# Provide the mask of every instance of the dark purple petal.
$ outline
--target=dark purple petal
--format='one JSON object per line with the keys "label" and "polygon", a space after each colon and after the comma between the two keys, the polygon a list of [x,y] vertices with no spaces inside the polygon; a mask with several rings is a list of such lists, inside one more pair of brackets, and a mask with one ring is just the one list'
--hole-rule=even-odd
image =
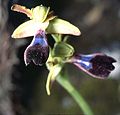
{"label": "dark purple petal", "polygon": [[71,60],[72,63],[79,67],[79,68],[87,73],[92,76],[98,78],[103,79],[108,76],[111,72],[115,68],[112,63],[116,62],[116,60],[111,57],[104,54],[98,53],[94,54],[86,55],[78,54],[80,55],[75,55]]}
{"label": "dark purple petal", "polygon": [[49,49],[47,41],[45,34],[45,32],[41,30],[34,36],[34,37],[31,43],[26,49],[24,53],[24,60],[26,65],[30,64],[32,62],[36,65],[43,65],[47,60],[49,53]]}

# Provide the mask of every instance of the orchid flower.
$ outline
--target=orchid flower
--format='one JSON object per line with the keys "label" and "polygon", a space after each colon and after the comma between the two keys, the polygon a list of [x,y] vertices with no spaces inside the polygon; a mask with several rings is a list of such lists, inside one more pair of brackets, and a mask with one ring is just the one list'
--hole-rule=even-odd
{"label": "orchid flower", "polygon": [[111,72],[112,71],[113,71],[115,67],[111,64],[117,61],[111,57],[106,55],[102,53],[95,53],[93,54],[85,55],[81,54],[77,54],[72,57],[69,61],[75,65],[83,71],[90,75],[90,76],[101,79],[106,79],[104,78],[108,77]]}
{"label": "orchid flower", "polygon": [[[117,61],[113,58],[102,53],[95,53],[87,55],[79,54],[75,54],[75,49],[71,45],[67,43],[67,39],[66,38],[62,38],[62,34],[67,34],[79,36],[81,33],[79,29],[75,26],[68,22],[59,18],[58,17],[53,15],[53,11],[50,11],[50,7],[46,7],[41,5],[31,9],[27,9],[26,7],[15,4],[10,8],[14,11],[15,11],[26,14],[30,19],[22,24],[16,28],[12,35],[13,38],[21,38],[25,37],[34,36],[32,41],[28,47],[26,49],[24,53],[24,60],[26,65],[30,64],[32,62],[36,65],[40,65],[46,64],[47,68],[49,71],[48,77],[46,85],[47,94],[50,95],[50,92],[51,84],[56,80],[72,95],[82,109],[84,105],[88,109],[90,108],[83,102],[84,103],[82,106],[78,98],[79,97],[80,98],[79,94],[77,92],[67,80],[63,79],[60,77],[64,66],[66,63],[71,63],[75,65],[83,71],[87,73],[89,75],[95,78],[104,79],[108,77],[108,76],[114,69],[115,68],[113,64],[113,63]],[[47,34],[51,34],[55,41],[53,48],[50,47],[47,41],[46,33]],[[80,100],[84,101],[82,97],[81,98]],[[84,113],[88,114],[88,111]],[[67,83],[69,87],[66,86]],[[85,111],[84,108],[83,111]],[[73,93],[76,92],[75,94]]]}
{"label": "orchid flower", "polygon": [[53,16],[53,11],[49,12],[50,11],[50,7],[47,8],[47,7],[41,5],[31,9],[27,9],[26,7],[19,5],[15,4],[10,8],[14,11],[15,11],[26,14],[30,19],[30,20],[25,22],[16,28],[12,35],[12,38],[21,38],[25,37],[34,36],[34,37],[31,43],[27,48],[25,51],[24,56],[24,60],[26,65],[27,65],[32,61],[37,65],[41,65],[47,60],[48,56],[48,54],[49,50],[47,41],[46,36],[45,34],[49,33],[65,34],[79,35],[81,34],[79,29],[70,23],[64,20],[57,18],[57,16]]}

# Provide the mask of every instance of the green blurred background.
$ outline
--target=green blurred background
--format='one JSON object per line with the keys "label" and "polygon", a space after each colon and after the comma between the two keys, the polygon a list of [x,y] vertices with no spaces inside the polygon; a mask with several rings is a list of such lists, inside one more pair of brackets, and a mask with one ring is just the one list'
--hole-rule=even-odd
{"label": "green blurred background", "polygon": [[[12,47],[12,51],[11,51],[13,56],[12,59],[17,60],[14,62],[12,61],[10,72],[6,75],[10,76],[10,80],[12,85],[10,99],[11,103],[13,109],[12,110],[15,115],[41,115],[47,114],[54,115],[52,114],[61,115],[66,115],[72,114],[74,115],[83,114],[81,110],[69,94],[56,82],[53,84],[52,91],[50,96],[47,95],[45,87],[48,72],[45,66],[39,67],[32,64],[27,67],[25,67],[23,56],[25,48],[31,43],[32,37],[28,39],[17,39],[17,40],[10,38],[11,34],[17,26],[29,19],[23,14],[11,11],[10,8],[15,3],[26,6],[26,7],[31,8],[42,4],[46,6],[50,6],[52,11],[54,9],[55,14],[61,18],[69,21],[78,27],[81,31],[82,35],[78,37],[70,36],[69,43],[73,45],[77,53],[89,54],[90,53],[101,52],[105,53],[110,56],[114,57],[117,61],[115,65],[115,69],[108,80],[99,80],[91,77],[87,75],[74,66],[69,64],[66,65],[66,69],[68,70],[69,78],[72,83],[85,99],[88,103],[93,111],[95,115],[120,115],[120,50],[119,52],[120,46],[120,0],[59,0],[5,0],[1,1],[1,5],[7,4],[2,8],[4,8],[3,13],[6,11],[5,13],[7,20],[5,23],[3,31],[1,31],[1,38],[6,35],[5,32],[7,31],[9,38],[8,44],[10,44],[9,49]],[[53,39],[48,34],[48,41],[50,45],[53,45]],[[4,17],[0,18],[4,21]],[[5,73],[9,70],[5,69]],[[12,115],[11,113],[7,115]]]}

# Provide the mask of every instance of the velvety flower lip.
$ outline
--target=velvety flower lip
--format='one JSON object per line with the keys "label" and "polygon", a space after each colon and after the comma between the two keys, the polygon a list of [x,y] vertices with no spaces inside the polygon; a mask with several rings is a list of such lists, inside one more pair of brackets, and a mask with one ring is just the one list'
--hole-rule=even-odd
{"label": "velvety flower lip", "polygon": [[112,63],[116,62],[116,60],[111,57],[101,53],[95,53],[93,54],[87,55],[77,54],[79,55],[74,55],[74,56],[71,60],[71,62],[85,72],[93,77],[103,79],[107,77],[111,72],[115,68]]}
{"label": "velvety flower lip", "polygon": [[44,64],[47,60],[49,53],[49,49],[45,33],[45,31],[41,30],[40,29],[34,37],[31,43],[26,49],[24,53],[24,60],[26,65],[30,64],[32,62],[36,65],[40,65],[40,66]]}

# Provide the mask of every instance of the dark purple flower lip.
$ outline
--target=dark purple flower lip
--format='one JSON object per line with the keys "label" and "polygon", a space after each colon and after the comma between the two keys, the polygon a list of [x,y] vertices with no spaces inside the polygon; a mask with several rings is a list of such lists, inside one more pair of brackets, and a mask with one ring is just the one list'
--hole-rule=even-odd
{"label": "dark purple flower lip", "polygon": [[49,49],[45,33],[45,31],[41,30],[40,29],[34,37],[31,43],[26,49],[24,53],[24,60],[26,65],[30,64],[32,62],[36,65],[40,65],[40,66],[44,64],[47,60],[49,53]]}
{"label": "dark purple flower lip", "polygon": [[71,58],[71,63],[72,63],[82,70],[83,71],[92,76],[93,77],[103,79],[107,77],[111,72],[115,68],[112,63],[116,62],[116,60],[111,57],[101,53],[93,53],[95,54],[85,55],[80,54],[76,55],[73,55],[75,56]]}

